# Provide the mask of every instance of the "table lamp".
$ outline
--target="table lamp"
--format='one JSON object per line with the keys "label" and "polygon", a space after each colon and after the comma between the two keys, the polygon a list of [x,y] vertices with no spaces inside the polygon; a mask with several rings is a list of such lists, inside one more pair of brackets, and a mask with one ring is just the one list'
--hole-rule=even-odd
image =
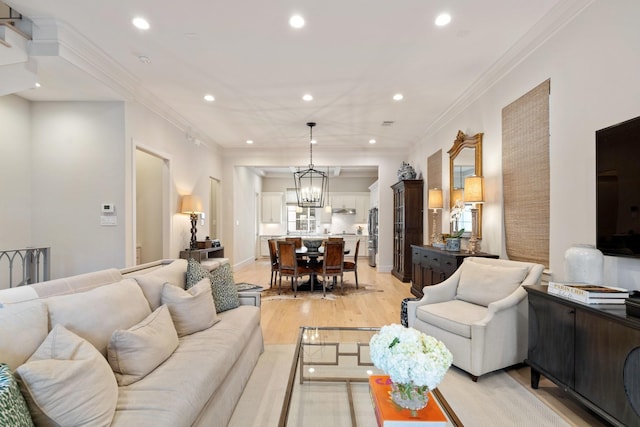
{"label": "table lamp", "polygon": [[202,211],[202,205],[201,200],[198,196],[192,195],[186,195],[182,197],[181,210],[182,214],[189,214],[191,222],[191,232],[190,249],[193,250],[197,248],[197,242],[196,238],[197,228],[196,228],[198,216]]}
{"label": "table lamp", "polygon": [[483,176],[474,176],[465,177],[464,192],[464,201],[472,204],[471,210],[472,218],[472,231],[468,246],[468,252],[474,254],[479,250],[479,245],[477,237],[477,226],[478,214],[477,203],[484,203],[484,187]]}
{"label": "table lamp", "polygon": [[428,194],[428,208],[433,210],[433,221],[431,238],[431,242],[432,246],[437,240],[437,235],[436,231],[437,223],[436,219],[437,217],[437,210],[443,208],[443,194],[441,189],[433,188],[435,189],[429,189]]}

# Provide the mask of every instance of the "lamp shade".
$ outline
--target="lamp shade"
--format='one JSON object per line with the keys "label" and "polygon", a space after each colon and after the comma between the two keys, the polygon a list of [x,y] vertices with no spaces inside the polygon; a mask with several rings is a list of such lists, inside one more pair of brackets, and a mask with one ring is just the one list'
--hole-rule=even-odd
{"label": "lamp shade", "polygon": [[202,204],[201,200],[199,196],[191,195],[186,195],[182,197],[181,208],[181,212],[185,214],[195,214],[202,213]]}
{"label": "lamp shade", "polygon": [[484,189],[483,176],[474,176],[465,177],[464,194],[464,201],[474,203],[484,203]]}
{"label": "lamp shade", "polygon": [[459,201],[462,203],[464,201],[463,196],[463,189],[459,188],[456,188],[452,190],[451,200],[450,203],[452,207]]}
{"label": "lamp shade", "polygon": [[429,189],[428,194],[428,209],[439,209],[443,208],[443,194],[441,189],[433,188],[435,189]]}

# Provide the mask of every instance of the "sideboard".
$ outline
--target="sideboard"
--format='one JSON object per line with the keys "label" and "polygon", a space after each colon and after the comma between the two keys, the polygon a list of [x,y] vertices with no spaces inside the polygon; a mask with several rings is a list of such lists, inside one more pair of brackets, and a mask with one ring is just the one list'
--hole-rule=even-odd
{"label": "sideboard", "polygon": [[528,357],[525,362],[531,367],[531,387],[537,389],[541,374],[613,425],[620,426],[640,426],[640,318],[627,316],[624,305],[587,305],[548,294],[546,286],[527,286],[529,306],[529,344]]}
{"label": "sideboard", "polygon": [[420,298],[423,296],[422,290],[424,286],[434,285],[443,281],[453,274],[462,263],[466,257],[474,256],[475,257],[498,258],[498,255],[491,254],[480,252],[473,254],[459,251],[455,252],[443,250],[431,246],[423,245],[412,245],[412,282],[411,290],[412,294]]}

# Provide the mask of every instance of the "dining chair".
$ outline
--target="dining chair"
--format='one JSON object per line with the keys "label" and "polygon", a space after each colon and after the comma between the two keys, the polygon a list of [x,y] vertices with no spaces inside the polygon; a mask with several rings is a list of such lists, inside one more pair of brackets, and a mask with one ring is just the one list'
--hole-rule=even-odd
{"label": "dining chair", "polygon": [[356,288],[357,290],[358,288],[358,284],[357,263],[360,243],[360,239],[356,243],[354,254],[354,261],[352,262],[348,261],[344,261],[343,266],[343,272],[353,272],[355,276]]}
{"label": "dining chair", "polygon": [[271,269],[270,288],[274,287],[273,286],[274,282],[277,282],[279,269],[279,265],[277,252],[276,241],[275,239],[269,239],[268,242],[269,253],[270,255]]}
{"label": "dining chair", "polygon": [[[285,237],[285,241],[289,242],[293,242],[295,245],[295,249],[299,249],[303,246],[303,242],[301,237]],[[307,261],[304,255],[298,253],[296,257],[299,265],[304,265],[308,262]]]}
{"label": "dining chair", "polygon": [[343,278],[344,250],[344,241],[326,241],[324,249],[324,258],[322,263],[323,289],[323,296],[326,296],[326,291],[327,277],[332,277],[335,283],[337,277],[340,277],[341,290],[344,295]]}
{"label": "dining chair", "polygon": [[278,295],[281,291],[282,277],[289,277],[292,282],[292,286],[294,291],[294,297],[297,296],[298,277],[312,274],[313,270],[307,266],[299,265],[296,255],[295,244],[294,242],[282,241],[277,241],[277,246],[279,269],[280,278],[278,284]]}

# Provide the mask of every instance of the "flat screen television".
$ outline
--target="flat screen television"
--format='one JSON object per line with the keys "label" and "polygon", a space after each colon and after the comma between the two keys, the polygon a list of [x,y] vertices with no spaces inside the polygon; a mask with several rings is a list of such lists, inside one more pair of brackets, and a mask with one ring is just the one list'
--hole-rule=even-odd
{"label": "flat screen television", "polygon": [[640,116],[627,121],[596,131],[596,199],[597,247],[606,255],[628,257],[640,257]]}

